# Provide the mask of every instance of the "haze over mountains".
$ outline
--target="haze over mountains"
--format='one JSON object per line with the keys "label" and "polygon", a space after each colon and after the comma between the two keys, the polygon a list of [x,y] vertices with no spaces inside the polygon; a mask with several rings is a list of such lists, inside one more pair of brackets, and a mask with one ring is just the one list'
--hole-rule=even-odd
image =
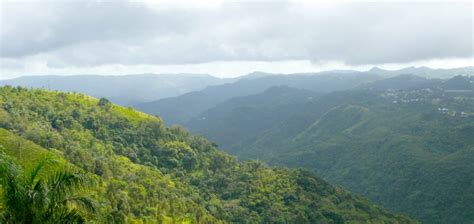
{"label": "haze over mountains", "polygon": [[[284,75],[259,72],[255,72],[248,75],[235,78],[218,78],[210,75],[200,74],[149,74],[114,76],[84,75],[58,76],[54,75],[36,76],[25,76],[17,78],[5,80],[0,80],[0,86],[7,85],[39,88],[43,88],[68,92],[78,92],[97,97],[105,97],[115,103],[126,106],[137,105],[138,108],[146,108],[149,102],[171,97],[175,97],[189,92],[201,90],[209,86],[218,85],[235,82],[241,80],[251,80],[273,76]],[[425,67],[412,67],[393,71],[374,68],[366,72],[348,71],[329,71],[317,73],[311,73],[299,74],[309,76],[329,74],[337,74],[349,76],[350,74],[363,76],[374,75],[385,77],[395,76],[401,74],[412,74],[424,77],[437,78],[449,77],[454,74],[462,75],[465,74],[472,74],[472,67],[449,69],[432,69]],[[261,87],[255,86],[253,91],[249,90],[248,94],[252,94],[256,91],[260,92],[269,86],[277,84],[291,84],[288,82],[299,82],[277,77],[268,79],[272,83],[266,84],[261,84]],[[242,95],[237,93],[231,96]],[[174,123],[174,120],[168,121]]]}
{"label": "haze over mountains", "polygon": [[412,68],[390,71],[375,68],[366,72],[348,71],[330,71],[318,73],[284,75],[275,75],[260,73],[261,78],[257,78],[249,80],[245,79],[224,85],[212,86],[200,91],[196,91],[181,95],[181,96],[163,99],[157,101],[134,105],[138,109],[151,114],[159,114],[168,124],[184,124],[206,110],[234,97],[245,96],[262,92],[269,87],[283,85],[291,87],[319,92],[329,92],[339,90],[351,89],[364,84],[383,79],[403,74],[419,75],[422,77],[439,78],[444,77],[451,77],[455,75],[470,75],[474,74],[473,67],[460,68],[454,69],[442,69],[416,68]]}
{"label": "haze over mountains", "polygon": [[[408,68],[396,71],[387,71],[376,68],[363,72],[337,70],[319,73],[286,75],[257,72],[235,79],[221,79],[206,75],[189,75],[69,76],[34,76],[0,81],[1,85],[47,88],[70,92],[80,92],[107,98],[123,105],[130,105],[150,114],[157,115],[167,124],[181,124],[195,134],[206,136],[223,150],[243,161],[257,159],[272,165],[307,169],[336,185],[363,196],[394,213],[406,214],[426,223],[467,223],[474,218],[472,203],[474,199],[474,168],[471,162],[474,158],[474,89],[473,68],[434,70],[426,68]],[[93,135],[96,141],[111,142],[117,156],[126,156],[134,164],[153,166],[165,173],[171,173],[173,181],[194,185],[198,177],[199,187],[196,192],[191,188],[178,191],[203,195],[201,186],[215,186],[199,178],[218,178],[196,173],[209,172],[207,164],[188,170],[188,156],[197,156],[192,163],[206,164],[204,156],[216,156],[214,152],[206,154],[188,138],[194,138],[178,127],[171,128],[169,134],[163,133],[157,139],[181,139],[178,145],[169,146],[178,153],[168,152],[163,143],[142,143],[139,139],[149,134],[131,137],[127,134],[141,131],[121,122],[128,120],[133,123],[148,118],[130,108],[122,108],[103,101],[90,101],[80,95],[3,87],[3,106],[0,116],[0,127],[17,134],[13,138],[26,138],[43,147],[55,147],[67,152],[66,159],[92,173],[103,175],[83,159],[92,157],[96,160],[106,157],[102,151],[72,153],[68,147],[62,148],[61,139],[70,139],[73,130],[82,130]],[[228,196],[236,189],[229,182],[236,182],[239,175],[213,191],[213,195],[220,198],[216,206],[229,212],[227,216],[220,216],[201,202],[192,199],[201,210],[203,216],[210,220],[240,220],[249,216],[228,210],[229,202],[245,196]],[[39,113],[43,124],[36,123],[33,115],[23,122],[14,108],[29,94],[33,94],[28,107],[22,113]],[[53,116],[47,114],[34,102],[39,94],[58,103],[43,102],[56,108]],[[122,210],[110,197],[104,201],[109,207],[105,214],[118,209],[124,217],[135,217],[127,210]],[[165,219],[179,216],[184,221],[188,207],[175,214],[163,206],[162,215]],[[378,210],[369,210],[376,220],[397,218]],[[356,218],[344,210],[331,210],[345,221]],[[257,220],[270,220],[269,210],[262,210]],[[239,208],[250,212],[256,208],[240,202]],[[80,101],[83,108],[78,112],[68,107]],[[54,132],[57,140],[40,140]],[[291,211],[285,220],[296,220]],[[304,213],[305,219],[312,219],[313,213]],[[53,130],[43,129],[44,124],[52,126]],[[242,166],[230,161],[226,166]],[[134,191],[132,186],[126,186],[124,191]],[[122,139],[137,141],[130,145]],[[122,140],[108,137],[121,135]],[[221,175],[234,175],[228,170]],[[143,212],[138,217],[151,217]],[[183,202],[190,199],[178,195]],[[194,152],[189,154],[187,147],[191,147]],[[67,95],[68,101],[59,100]],[[103,176],[105,182],[113,180]],[[160,118],[155,123],[162,125]],[[83,128],[76,127],[78,121]],[[154,202],[143,206],[154,206]],[[190,146],[180,145],[183,141]],[[116,157],[108,157],[114,162]],[[126,180],[117,175],[118,180]],[[139,200],[132,197],[129,201]]]}
{"label": "haze over mountains", "polygon": [[348,73],[333,73],[335,74],[317,75],[286,75],[266,76],[261,78],[240,80],[240,81],[217,86],[211,86],[199,91],[192,92],[176,97],[163,99],[147,103],[135,105],[138,109],[151,114],[160,114],[167,123],[174,124],[183,124],[193,117],[198,115],[206,110],[235,97],[244,96],[259,93],[270,87],[283,85],[298,88],[322,92],[327,92],[352,88],[358,85],[379,79],[379,76],[370,74]]}
{"label": "haze over mountains", "polygon": [[97,97],[105,97],[115,103],[123,105],[130,105],[142,102],[146,102],[163,98],[177,96],[188,92],[202,89],[208,86],[226,83],[232,81],[229,79],[220,79],[209,75],[195,74],[161,74],[157,75],[151,74],[143,74],[141,75],[109,76],[87,75],[61,76],[29,76],[21,77],[9,80],[0,80],[0,85],[7,85],[28,87],[41,88],[70,92],[78,92]]}

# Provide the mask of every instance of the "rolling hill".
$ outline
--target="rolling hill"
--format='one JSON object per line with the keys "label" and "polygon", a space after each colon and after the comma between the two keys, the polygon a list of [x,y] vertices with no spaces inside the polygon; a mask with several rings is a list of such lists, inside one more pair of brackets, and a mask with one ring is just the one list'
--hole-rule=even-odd
{"label": "rolling hill", "polygon": [[181,127],[165,127],[160,118],[112,104],[106,99],[97,99],[82,94],[9,87],[1,87],[0,92],[0,141],[1,149],[14,156],[26,166],[42,155],[52,154],[96,177],[99,184],[92,192],[100,208],[94,221],[101,223],[231,223],[343,223],[347,222],[366,223],[411,223],[415,221],[403,216],[390,214],[361,197],[353,195],[342,189],[331,185],[307,171],[299,169],[272,168],[255,161],[241,162],[220,151],[205,138],[191,135]]}

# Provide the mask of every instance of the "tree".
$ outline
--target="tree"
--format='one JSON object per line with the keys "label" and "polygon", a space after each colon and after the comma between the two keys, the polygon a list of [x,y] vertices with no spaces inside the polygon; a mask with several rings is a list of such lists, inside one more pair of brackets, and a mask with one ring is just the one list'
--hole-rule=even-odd
{"label": "tree", "polygon": [[100,98],[99,103],[98,101],[98,106],[99,106],[107,110],[111,108],[112,104],[111,103],[108,99],[104,98]]}
{"label": "tree", "polygon": [[82,194],[87,188],[93,186],[93,180],[84,174],[76,172],[72,172],[70,168],[59,170],[54,167],[58,162],[50,157],[43,159],[30,170],[26,170],[15,162],[15,160],[0,150],[0,223],[80,223],[85,222],[89,215],[95,213],[95,207],[92,200]]}

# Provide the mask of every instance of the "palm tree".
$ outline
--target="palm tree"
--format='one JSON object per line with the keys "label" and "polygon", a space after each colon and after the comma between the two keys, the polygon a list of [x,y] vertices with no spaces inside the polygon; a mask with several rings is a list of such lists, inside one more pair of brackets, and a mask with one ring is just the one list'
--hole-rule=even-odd
{"label": "palm tree", "polygon": [[88,197],[82,196],[85,191],[88,187],[92,186],[93,180],[86,175],[81,173],[73,172],[71,167],[64,170],[54,169],[54,165],[58,162],[50,157],[41,160],[32,170],[26,171],[10,157],[0,150],[0,223],[83,223],[91,214],[95,213],[95,208],[94,204]]}

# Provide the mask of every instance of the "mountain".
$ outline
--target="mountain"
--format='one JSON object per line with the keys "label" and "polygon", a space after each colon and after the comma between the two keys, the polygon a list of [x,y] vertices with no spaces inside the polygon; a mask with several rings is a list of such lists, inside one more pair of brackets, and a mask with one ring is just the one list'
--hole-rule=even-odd
{"label": "mountain", "polygon": [[88,75],[60,76],[26,76],[9,80],[0,80],[0,86],[6,85],[49,89],[52,90],[58,90],[68,92],[77,92],[87,94],[98,98],[105,97],[113,102],[126,106],[143,102],[147,102],[164,98],[181,95],[185,93],[202,89],[208,86],[221,84],[232,81],[232,79],[220,79],[212,76],[199,74],[144,74],[140,75],[110,76]]}
{"label": "mountain", "polygon": [[235,78],[236,80],[249,79],[255,79],[265,77],[272,76],[276,76],[285,75],[283,74],[277,74],[262,72],[257,71],[250,73],[246,75]]}
{"label": "mountain", "polygon": [[333,183],[365,196],[394,212],[404,212],[427,223],[470,223],[474,218],[474,190],[473,186],[474,168],[472,161],[474,157],[474,77],[459,76],[446,80],[436,79],[432,80],[410,75],[404,75],[381,80],[354,89],[323,94],[316,93],[311,97],[291,88],[273,88],[259,94],[236,98],[223,102],[193,118],[186,125],[194,133],[202,134],[242,160],[257,159],[265,161],[269,164],[310,169]]}
{"label": "mountain", "polygon": [[369,83],[364,86],[361,88],[365,87],[369,88],[382,90],[389,89],[405,89],[413,87],[429,86],[436,83],[438,83],[441,81],[438,79],[428,79],[420,76],[409,74],[402,74],[404,75],[399,75],[394,77],[386,78],[381,80],[377,80],[372,83]]}
{"label": "mountain", "polygon": [[397,70],[386,70],[376,67],[373,68],[366,73],[375,74],[385,77],[390,77],[402,75],[414,75],[432,79],[435,78],[441,78],[445,79],[460,75],[465,76],[470,76],[474,75],[474,66],[457,68],[445,69],[434,69],[427,67],[421,66],[423,67],[409,67]]}
{"label": "mountain", "polygon": [[[204,89],[187,93],[182,95],[134,105],[135,108],[150,114],[159,114],[168,124],[185,124],[201,113],[231,98],[251,95],[260,93],[270,87],[285,85],[290,87],[309,90],[319,92],[327,92],[350,89],[376,81],[388,78],[394,78],[401,75],[405,75],[404,79],[399,77],[399,83],[410,77],[418,77],[420,82],[424,79],[430,81],[434,78],[450,78],[459,75],[474,75],[474,67],[470,67],[447,69],[433,69],[426,67],[412,67],[390,71],[375,67],[367,72],[361,72],[349,70],[338,70],[326,71],[315,73],[275,74],[259,72],[250,73],[249,75],[234,79],[235,82],[231,82],[221,85],[210,86]],[[413,80],[409,80],[408,84],[413,84]],[[394,83],[393,79],[389,83]]]}
{"label": "mountain", "polygon": [[379,76],[370,74],[358,73],[329,73],[331,74],[321,75],[296,74],[290,75],[266,75],[260,78],[242,79],[237,82],[214,86],[210,86],[202,90],[188,93],[180,96],[163,99],[147,103],[135,105],[134,107],[149,114],[159,114],[168,124],[184,124],[194,117],[218,104],[235,97],[244,96],[260,93],[270,87],[285,85],[291,87],[320,92],[328,92],[353,88],[359,85],[379,79]]}
{"label": "mountain", "polygon": [[272,168],[256,161],[242,162],[220,151],[205,138],[191,135],[180,126],[165,127],[160,118],[113,104],[103,98],[99,100],[83,94],[16,87],[1,87],[0,92],[0,149],[17,158],[25,167],[47,154],[60,158],[97,179],[98,184],[91,190],[99,209],[91,221],[99,223],[369,223],[411,223],[415,221],[403,216],[390,214],[361,197],[351,194],[340,188],[331,185],[309,172],[300,169]]}

